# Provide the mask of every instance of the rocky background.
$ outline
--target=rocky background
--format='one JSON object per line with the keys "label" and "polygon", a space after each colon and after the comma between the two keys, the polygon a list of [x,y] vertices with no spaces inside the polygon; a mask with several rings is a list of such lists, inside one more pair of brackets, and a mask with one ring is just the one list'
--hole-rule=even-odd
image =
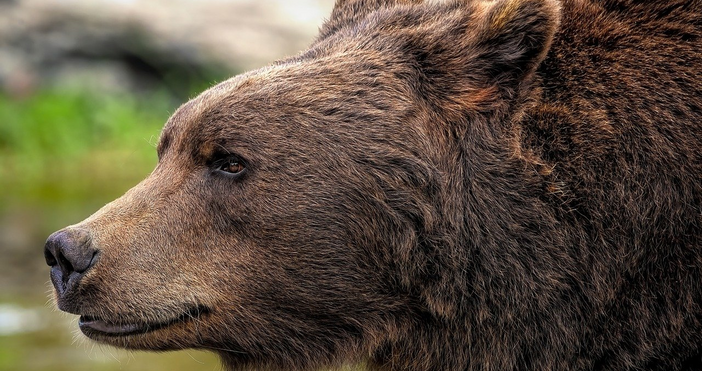
{"label": "rocky background", "polygon": [[14,95],[25,95],[44,85],[88,84],[106,90],[130,91],[165,87],[180,94],[203,82],[226,77],[234,73],[258,67],[286,55],[294,54],[305,47],[315,35],[322,20],[331,10],[332,0],[250,0],[228,1],[166,0],[1,0],[0,5],[0,85],[5,92]]}

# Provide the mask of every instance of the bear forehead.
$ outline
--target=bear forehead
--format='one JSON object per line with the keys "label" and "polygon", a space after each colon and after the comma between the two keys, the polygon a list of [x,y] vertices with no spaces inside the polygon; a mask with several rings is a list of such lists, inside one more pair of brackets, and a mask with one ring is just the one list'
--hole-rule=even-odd
{"label": "bear forehead", "polygon": [[380,109],[386,113],[405,111],[417,103],[411,97],[410,84],[386,83],[391,80],[397,81],[399,76],[406,76],[411,67],[386,54],[371,50],[356,49],[308,59],[300,58],[282,62],[234,77],[214,86],[180,107],[167,122],[162,132],[159,153],[175,140],[193,145],[198,137],[216,138],[218,133],[240,130],[255,131],[263,135],[271,135],[276,130],[285,130],[290,126],[322,122],[327,116],[353,116],[362,107],[379,109],[378,104],[384,104]]}
{"label": "bear forehead", "polygon": [[[217,118],[228,117],[228,125],[237,125],[235,117],[245,122],[249,119],[284,114],[308,114],[328,108],[335,100],[343,101],[350,96],[366,96],[366,102],[384,100],[392,106],[399,99],[406,98],[405,103],[413,103],[408,100],[416,90],[418,85],[416,57],[431,53],[431,47],[446,48],[432,35],[441,34],[450,39],[459,38],[466,29],[458,26],[459,34],[451,34],[450,30],[463,22],[456,6],[450,6],[445,9],[440,6],[448,1],[431,1],[432,11],[413,3],[393,9],[380,9],[364,18],[344,27],[327,39],[318,40],[311,48],[300,55],[234,77],[216,85],[179,108],[164,127],[163,136],[180,137],[189,130],[196,131],[217,122]],[[357,100],[355,105],[365,103]]]}
{"label": "bear forehead", "polygon": [[158,148],[159,155],[171,146],[180,147],[188,145],[198,146],[206,139],[215,139],[217,134],[223,130],[234,131],[239,127],[245,127],[249,130],[253,129],[252,124],[256,121],[266,121],[266,117],[272,114],[280,113],[279,110],[291,106],[280,104],[290,88],[286,88],[283,80],[289,80],[291,72],[295,70],[296,63],[269,66],[237,76],[216,85],[187,102],[177,109],[164,126]]}

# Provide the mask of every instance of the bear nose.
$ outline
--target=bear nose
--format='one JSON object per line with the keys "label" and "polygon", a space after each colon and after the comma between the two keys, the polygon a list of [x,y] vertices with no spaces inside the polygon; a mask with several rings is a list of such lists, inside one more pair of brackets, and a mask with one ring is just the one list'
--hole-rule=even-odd
{"label": "bear nose", "polygon": [[92,247],[90,235],[87,231],[80,229],[73,229],[71,230],[63,230],[56,232],[49,236],[45,244],[44,254],[46,262],[51,268],[51,280],[59,295],[62,295],[78,282],[82,277],[95,263],[98,250]]}

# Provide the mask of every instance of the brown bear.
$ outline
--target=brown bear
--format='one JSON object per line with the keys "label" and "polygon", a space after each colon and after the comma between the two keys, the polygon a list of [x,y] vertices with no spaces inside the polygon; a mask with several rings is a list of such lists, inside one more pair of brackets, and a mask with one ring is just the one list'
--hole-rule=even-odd
{"label": "brown bear", "polygon": [[180,107],[164,126],[158,147],[159,164],[145,180],[83,222],[52,234],[45,249],[59,309],[80,315],[79,328],[92,340],[130,349],[157,350],[196,348],[217,351],[228,369],[311,370],[358,362],[377,370],[702,370],[702,0],[495,0],[339,0],[312,47],[298,55],[222,82]]}

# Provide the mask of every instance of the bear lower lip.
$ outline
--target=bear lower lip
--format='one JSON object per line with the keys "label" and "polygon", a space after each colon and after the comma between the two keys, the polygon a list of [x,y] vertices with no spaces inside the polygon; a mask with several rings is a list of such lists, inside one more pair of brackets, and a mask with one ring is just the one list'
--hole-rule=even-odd
{"label": "bear lower lip", "polygon": [[81,316],[79,320],[79,327],[83,333],[87,335],[122,336],[144,334],[176,324],[197,319],[208,312],[207,308],[201,307],[196,307],[168,321],[157,323],[117,323],[90,316]]}
{"label": "bear lower lip", "polygon": [[120,335],[126,335],[140,333],[145,333],[150,330],[147,326],[136,324],[116,324],[85,316],[81,316],[79,320],[79,327],[83,332],[90,331],[98,332],[103,334],[115,336]]}

